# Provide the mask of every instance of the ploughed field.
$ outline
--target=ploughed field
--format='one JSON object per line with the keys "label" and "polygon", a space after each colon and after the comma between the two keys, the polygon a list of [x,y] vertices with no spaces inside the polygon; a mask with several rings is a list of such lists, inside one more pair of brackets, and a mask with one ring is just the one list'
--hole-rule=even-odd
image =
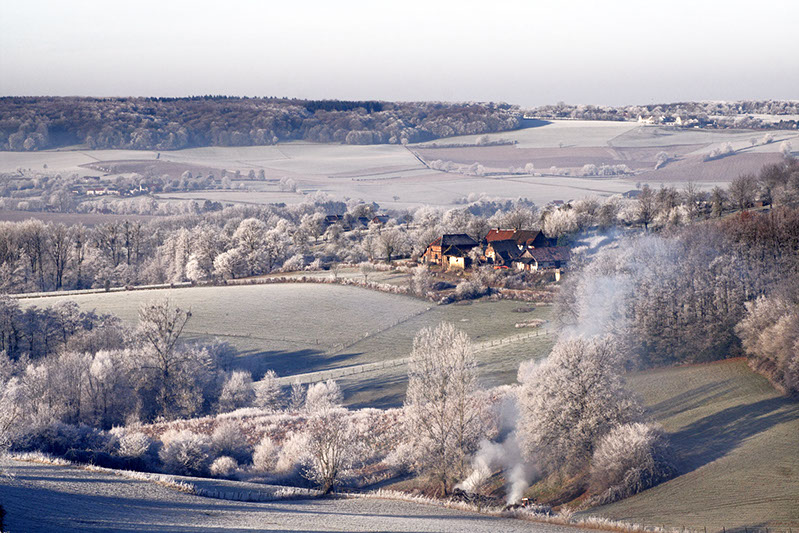
{"label": "ploughed field", "polygon": [[[448,321],[465,331],[478,346],[477,357],[486,386],[514,383],[519,362],[547,354],[554,338],[547,333],[548,323],[538,329],[514,327],[518,323],[549,318],[550,307],[512,301],[482,301],[441,306],[411,297],[334,284],[289,283],[281,284],[164,289],[20,299],[20,305],[46,307],[64,299],[75,300],[83,309],[115,314],[132,325],[136,325],[139,305],[167,296],[181,307],[191,309],[192,316],[184,331],[186,339],[218,338],[229,343],[239,352],[233,366],[251,371],[257,380],[269,369],[281,376],[315,373],[310,381],[324,380],[332,375],[327,371],[407,358],[412,350],[413,339],[420,329]],[[343,388],[347,405],[362,407],[384,407],[400,405],[404,399],[407,365],[401,365],[335,378]]]}
{"label": "ploughed field", "polygon": [[677,456],[680,476],[672,480],[617,503],[591,510],[591,514],[651,525],[662,525],[712,531],[756,529],[782,532],[799,528],[799,402],[782,397],[765,378],[752,372],[743,360],[730,360],[716,363],[653,370],[630,375],[629,383],[642,397],[653,416],[668,432]]}

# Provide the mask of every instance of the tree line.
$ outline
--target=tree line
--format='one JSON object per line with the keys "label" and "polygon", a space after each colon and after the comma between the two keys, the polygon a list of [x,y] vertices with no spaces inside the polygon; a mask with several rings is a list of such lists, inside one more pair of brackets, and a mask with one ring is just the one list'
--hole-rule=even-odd
{"label": "tree line", "polygon": [[8,97],[0,98],[0,150],[31,151],[80,144],[96,149],[170,150],[204,146],[238,146],[271,145],[280,141],[299,140],[353,144],[405,144],[458,135],[489,133],[514,129],[521,125],[521,115],[516,107],[505,104],[481,103],[308,101],[295,99],[212,97],[164,99],[159,98]]}

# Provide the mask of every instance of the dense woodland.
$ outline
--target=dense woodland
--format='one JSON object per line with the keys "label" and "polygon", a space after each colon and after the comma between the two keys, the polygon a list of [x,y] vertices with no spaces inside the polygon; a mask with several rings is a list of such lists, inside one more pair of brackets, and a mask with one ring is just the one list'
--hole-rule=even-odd
{"label": "dense woodland", "polygon": [[405,144],[458,135],[488,133],[516,129],[521,125],[521,114],[516,107],[504,104],[420,102],[416,103],[321,101],[269,98],[241,98],[205,96],[186,98],[101,98],[55,97],[0,97],[0,149],[16,151],[38,150],[82,144],[93,149],[173,150],[203,146],[237,146],[270,145],[282,141],[298,140],[352,144]]}

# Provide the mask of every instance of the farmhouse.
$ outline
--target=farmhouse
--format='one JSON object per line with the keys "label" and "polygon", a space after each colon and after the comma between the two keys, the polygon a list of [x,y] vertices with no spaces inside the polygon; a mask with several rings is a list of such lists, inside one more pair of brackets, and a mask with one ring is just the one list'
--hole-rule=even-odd
{"label": "farmhouse", "polygon": [[546,269],[561,269],[566,267],[570,258],[570,251],[568,247],[556,246],[555,247],[533,248],[526,249],[513,263],[514,269],[522,271],[536,271]]}
{"label": "farmhouse", "polygon": [[425,263],[445,266],[447,268],[465,269],[472,263],[469,255],[472,250],[480,244],[466,234],[446,234],[429,244],[423,256],[423,260]]}
{"label": "farmhouse", "polygon": [[513,268],[518,270],[531,271],[554,268],[558,269],[566,267],[570,257],[569,248],[555,246],[555,239],[549,239],[540,231],[507,230],[496,229],[490,231],[486,238],[486,244],[483,255],[486,261],[494,265],[494,268]]}

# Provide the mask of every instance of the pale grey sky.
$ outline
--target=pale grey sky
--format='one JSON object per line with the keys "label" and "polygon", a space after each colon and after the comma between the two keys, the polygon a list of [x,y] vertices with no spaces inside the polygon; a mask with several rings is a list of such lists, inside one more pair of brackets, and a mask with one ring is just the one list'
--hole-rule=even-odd
{"label": "pale grey sky", "polygon": [[525,105],[556,103],[641,104],[684,100],[799,99],[799,0],[676,0],[662,1],[640,0],[482,0],[313,1],[202,0],[0,0],[0,95],[177,96],[212,94],[352,99],[505,101]]}

